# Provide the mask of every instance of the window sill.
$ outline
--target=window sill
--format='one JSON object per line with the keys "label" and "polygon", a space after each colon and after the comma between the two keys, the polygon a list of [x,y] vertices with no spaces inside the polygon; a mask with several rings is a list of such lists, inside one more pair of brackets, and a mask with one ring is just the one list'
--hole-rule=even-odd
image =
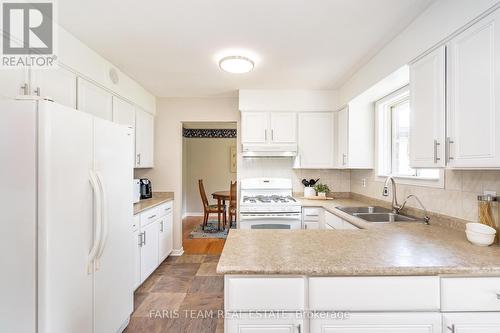
{"label": "window sill", "polygon": [[[440,188],[444,188],[444,170],[439,170],[439,179],[433,178],[429,178],[409,176],[392,176],[398,184],[418,186],[427,187]],[[375,181],[384,182],[389,175],[386,176],[382,175],[375,175]]]}

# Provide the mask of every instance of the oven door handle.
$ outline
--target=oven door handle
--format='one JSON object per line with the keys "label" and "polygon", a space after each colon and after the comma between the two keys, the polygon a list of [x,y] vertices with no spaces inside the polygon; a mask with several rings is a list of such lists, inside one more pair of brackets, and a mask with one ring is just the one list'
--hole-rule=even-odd
{"label": "oven door handle", "polygon": [[300,212],[299,214],[295,215],[288,215],[284,216],[280,215],[247,215],[241,214],[240,216],[240,220],[259,220],[263,219],[284,220],[300,220],[301,218]]}

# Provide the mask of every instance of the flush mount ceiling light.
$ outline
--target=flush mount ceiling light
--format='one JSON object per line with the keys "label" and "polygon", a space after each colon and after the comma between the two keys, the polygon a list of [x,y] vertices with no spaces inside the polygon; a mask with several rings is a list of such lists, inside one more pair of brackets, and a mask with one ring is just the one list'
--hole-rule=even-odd
{"label": "flush mount ceiling light", "polygon": [[238,74],[245,73],[252,71],[254,67],[254,62],[250,59],[246,57],[240,56],[228,56],[223,58],[219,62],[219,67],[224,71],[230,73]]}

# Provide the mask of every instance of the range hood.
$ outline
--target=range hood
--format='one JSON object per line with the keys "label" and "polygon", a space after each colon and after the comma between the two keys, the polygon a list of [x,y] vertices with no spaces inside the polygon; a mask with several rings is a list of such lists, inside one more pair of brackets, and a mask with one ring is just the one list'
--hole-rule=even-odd
{"label": "range hood", "polygon": [[257,157],[262,158],[292,157],[295,157],[297,154],[297,145],[295,144],[284,145],[258,144],[243,144],[242,149],[242,156],[248,158],[253,158]]}

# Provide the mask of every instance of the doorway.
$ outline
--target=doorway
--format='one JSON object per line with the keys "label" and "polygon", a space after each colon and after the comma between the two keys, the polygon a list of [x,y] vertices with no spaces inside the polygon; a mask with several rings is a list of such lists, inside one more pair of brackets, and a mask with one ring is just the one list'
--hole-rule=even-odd
{"label": "doorway", "polygon": [[[237,160],[236,156],[237,136],[237,122],[183,122],[182,185],[183,249],[186,254],[220,254],[224,245],[227,231],[216,231],[219,223],[217,214],[210,214],[208,221],[208,227],[202,228],[204,209],[199,189],[198,180],[203,180],[206,196],[210,204],[216,205],[217,201],[211,196],[214,192],[229,191],[231,182],[236,181],[237,173]],[[223,221],[221,217],[220,225],[222,230]]]}

